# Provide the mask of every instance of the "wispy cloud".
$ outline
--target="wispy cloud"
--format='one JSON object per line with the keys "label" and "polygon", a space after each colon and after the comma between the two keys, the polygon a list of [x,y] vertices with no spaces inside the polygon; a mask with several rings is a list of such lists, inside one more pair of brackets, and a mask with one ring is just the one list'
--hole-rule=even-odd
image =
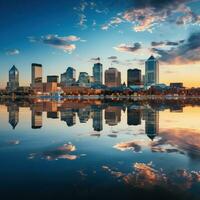
{"label": "wispy cloud", "polygon": [[135,32],[148,31],[152,32],[155,26],[163,22],[167,22],[174,23],[178,25],[195,24],[200,24],[200,15],[199,15],[195,13],[191,10],[191,8],[186,4],[192,2],[192,0],[167,0],[159,1],[161,0],[156,0],[150,1],[143,0],[139,1],[126,1],[127,4],[128,2],[128,9],[121,13],[118,13],[116,17],[114,17],[107,23],[102,26],[102,30],[107,30],[112,27],[117,26],[123,22],[127,22],[131,23],[132,27]]}
{"label": "wispy cloud", "polygon": [[19,49],[10,49],[6,51],[6,55],[13,56],[14,55],[18,55],[20,53]]}
{"label": "wispy cloud", "polygon": [[132,53],[140,49],[141,49],[141,44],[137,42],[135,43],[134,43],[131,45],[125,44],[121,44],[115,47],[112,47],[116,50],[122,52],[127,52]]}

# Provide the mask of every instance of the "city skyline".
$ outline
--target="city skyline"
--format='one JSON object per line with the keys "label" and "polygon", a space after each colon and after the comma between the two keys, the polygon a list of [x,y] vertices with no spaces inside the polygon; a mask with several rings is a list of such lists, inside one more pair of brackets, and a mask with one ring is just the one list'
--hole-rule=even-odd
{"label": "city skyline", "polygon": [[[20,80],[21,85],[29,85],[29,80],[31,76],[31,71],[30,66],[32,62],[41,63],[44,67],[43,76],[57,74],[65,71],[68,66],[71,66],[77,70],[77,74],[82,71],[92,74],[92,67],[99,57],[100,58],[105,70],[111,67],[117,68],[121,73],[122,82],[126,82],[128,69],[139,68],[144,75],[145,67],[144,61],[152,54],[159,59],[160,65],[160,83],[183,82],[186,87],[196,87],[200,86],[200,82],[198,77],[200,73],[200,59],[199,55],[200,49],[200,30],[199,26],[200,22],[200,2],[188,0],[162,1],[157,0],[151,1],[118,1],[117,3],[113,1],[67,1],[61,0],[57,2],[53,1],[47,3],[36,1],[32,2],[20,1],[3,2],[1,8],[1,24],[4,31],[0,33],[1,39],[0,64],[1,68],[0,79],[0,88],[5,87],[7,82],[7,72],[14,64],[20,72]],[[149,13],[145,17],[144,13]],[[26,76],[30,73],[30,77]]]}

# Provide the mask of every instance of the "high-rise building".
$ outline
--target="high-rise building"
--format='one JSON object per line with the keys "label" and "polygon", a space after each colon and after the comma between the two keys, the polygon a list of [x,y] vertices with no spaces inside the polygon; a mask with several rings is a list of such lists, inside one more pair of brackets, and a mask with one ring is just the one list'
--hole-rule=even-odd
{"label": "high-rise building", "polygon": [[94,83],[98,84],[102,84],[103,82],[103,65],[102,64],[98,62],[99,63],[95,63],[93,67],[93,71]]}
{"label": "high-rise building", "polygon": [[58,83],[59,81],[59,76],[55,75],[51,75],[47,76],[47,83],[53,83],[51,82],[55,83]]}
{"label": "high-rise building", "polygon": [[9,74],[9,82],[7,84],[7,89],[10,91],[15,91],[19,86],[19,72],[17,68],[13,65],[14,66],[10,69]]}
{"label": "high-rise building", "polygon": [[89,77],[88,73],[84,72],[80,72],[78,82],[79,86],[84,87],[89,87],[90,85],[90,75]]}
{"label": "high-rise building", "polygon": [[150,56],[148,60],[145,63],[145,86],[148,87],[159,83],[159,63],[157,59],[152,55],[153,56]]}
{"label": "high-rise building", "polygon": [[42,83],[42,65],[41,64],[33,63],[32,64],[32,83],[31,81],[32,85],[33,86],[38,83]]}
{"label": "high-rise building", "polygon": [[76,80],[76,70],[74,68],[70,67],[68,67],[65,73],[61,74],[61,83],[66,86],[71,86],[75,84]]}
{"label": "high-rise building", "polygon": [[105,85],[108,87],[117,87],[121,86],[121,72],[120,72],[115,68],[109,68],[109,69],[105,71]]}
{"label": "high-rise building", "polygon": [[137,69],[128,69],[127,74],[127,86],[129,87],[135,85],[141,85],[142,82],[141,77],[141,70]]}

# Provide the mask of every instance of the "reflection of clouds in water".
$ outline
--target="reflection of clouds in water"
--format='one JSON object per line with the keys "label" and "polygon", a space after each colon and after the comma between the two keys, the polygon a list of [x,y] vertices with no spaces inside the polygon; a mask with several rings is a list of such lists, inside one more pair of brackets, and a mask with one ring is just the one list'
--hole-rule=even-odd
{"label": "reflection of clouds in water", "polygon": [[151,142],[146,140],[140,139],[141,140],[136,140],[132,141],[124,142],[119,143],[113,146],[113,148],[117,149],[121,151],[131,150],[135,152],[141,152],[142,148],[142,147],[149,146]]}
{"label": "reflection of clouds in water", "polygon": [[1,148],[6,147],[18,145],[20,144],[20,140],[9,140],[11,141],[3,142],[0,144],[0,148],[3,147]]}
{"label": "reflection of clouds in water", "polygon": [[147,164],[143,163],[135,163],[133,166],[133,171],[129,173],[125,173],[121,172],[118,170],[112,170],[110,167],[106,166],[102,166],[103,170],[108,172],[108,173],[124,182],[126,184],[130,185],[134,187],[143,188],[152,188],[155,186],[159,186],[163,187],[167,189],[172,189],[187,190],[191,188],[195,184],[200,182],[200,172],[194,171],[188,171],[184,169],[177,170],[171,173],[166,173],[161,169],[157,170],[153,168],[152,163]]}
{"label": "reflection of clouds in water", "polygon": [[38,154],[34,153],[29,155],[29,159],[33,159],[38,156],[42,158],[40,159],[51,160],[65,159],[70,160],[75,160],[82,155],[77,156],[79,155],[73,155],[69,153],[76,151],[76,147],[73,144],[69,143],[58,147],[55,149],[48,151],[42,152],[44,153]]}
{"label": "reflection of clouds in water", "polygon": [[131,150],[135,152],[138,152],[144,148],[148,148],[154,153],[158,152],[161,153],[173,153],[186,154],[186,153],[192,158],[199,158],[200,154],[200,133],[195,130],[189,129],[163,129],[160,133],[156,140],[152,141],[152,142],[147,140],[141,139],[136,139],[131,141],[123,142],[117,144],[113,146],[115,148],[122,151],[129,150]]}
{"label": "reflection of clouds in water", "polygon": [[161,139],[155,142],[153,146],[154,147],[165,147],[166,145],[170,145],[176,149],[180,153],[187,152],[190,157],[193,158],[198,158],[200,155],[200,133],[193,129],[163,129],[160,133]]}

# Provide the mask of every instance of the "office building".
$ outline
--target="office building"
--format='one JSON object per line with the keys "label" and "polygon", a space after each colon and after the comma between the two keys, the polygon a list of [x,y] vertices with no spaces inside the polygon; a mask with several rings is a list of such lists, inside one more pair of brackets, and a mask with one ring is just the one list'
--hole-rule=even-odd
{"label": "office building", "polygon": [[70,67],[68,67],[65,73],[61,74],[61,84],[65,86],[71,86],[75,84],[76,82],[76,70],[74,68]]}
{"label": "office building", "polygon": [[78,85],[82,87],[90,87],[90,75],[89,77],[88,73],[84,72],[80,72],[78,81]]}
{"label": "office building", "polygon": [[93,67],[93,71],[94,83],[98,84],[102,84],[103,82],[103,65],[102,64],[98,62],[99,63],[95,63]]}
{"label": "office building", "polygon": [[38,83],[42,83],[42,65],[41,64],[33,63],[32,64],[32,83],[31,81],[32,85],[33,86]]}
{"label": "office building", "polygon": [[142,84],[141,75],[141,70],[137,69],[129,69],[127,72],[127,85],[128,87],[137,85],[141,85]]}
{"label": "office building", "polygon": [[145,62],[145,86],[148,87],[149,87],[153,85],[159,84],[159,63],[157,59],[152,55],[152,56],[148,57],[150,58]]}
{"label": "office building", "polygon": [[54,75],[50,75],[48,76],[47,77],[47,83],[53,83],[51,82],[58,83],[59,81],[59,76]]}
{"label": "office building", "polygon": [[8,91],[12,92],[13,91],[17,90],[17,89],[19,86],[19,72],[17,68],[13,65],[14,66],[10,69],[9,74],[9,82],[7,83],[7,87]]}
{"label": "office building", "polygon": [[105,71],[105,85],[108,87],[117,87],[121,86],[121,73],[115,68],[109,68],[109,69]]}

